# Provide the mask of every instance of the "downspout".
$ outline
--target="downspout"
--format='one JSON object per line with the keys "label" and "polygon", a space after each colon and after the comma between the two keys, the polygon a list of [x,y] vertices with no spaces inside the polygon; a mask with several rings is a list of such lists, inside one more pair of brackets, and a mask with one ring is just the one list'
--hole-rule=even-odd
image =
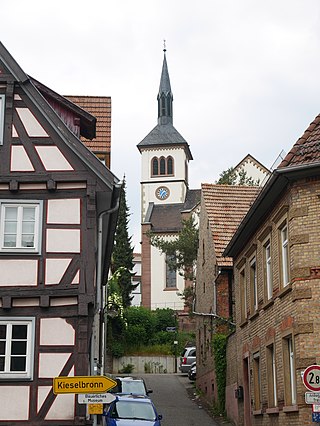
{"label": "downspout", "polygon": [[[103,249],[102,251],[103,235],[103,220],[104,216],[113,214],[115,212],[119,209],[120,197],[118,197],[117,201],[115,206],[109,209],[103,211],[99,214],[98,219],[98,225],[97,248],[97,263],[96,286],[96,302],[93,325],[93,330],[91,342],[91,360],[90,364],[91,370],[91,375],[98,375],[98,365],[99,351],[101,339],[100,330],[101,302],[102,299],[101,294],[102,262],[102,257]],[[93,426],[97,426],[97,415],[94,415],[93,422]]]}

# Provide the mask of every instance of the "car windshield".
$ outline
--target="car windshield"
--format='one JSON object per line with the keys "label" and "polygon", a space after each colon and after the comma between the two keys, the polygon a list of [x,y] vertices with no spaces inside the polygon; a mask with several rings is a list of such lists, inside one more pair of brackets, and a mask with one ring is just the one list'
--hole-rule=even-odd
{"label": "car windshield", "polygon": [[111,417],[114,418],[137,419],[151,421],[155,421],[156,418],[154,410],[151,403],[147,402],[127,401],[119,400],[114,406],[111,413]]}
{"label": "car windshield", "polygon": [[118,386],[116,386],[110,390],[110,392],[115,393],[131,394],[140,395],[146,395],[147,391],[143,381],[141,380],[126,380],[116,379],[117,385]]}
{"label": "car windshield", "polygon": [[144,385],[142,381],[122,381],[121,384],[121,388],[120,392],[125,393],[132,394],[136,394],[145,395],[146,393],[146,391]]}

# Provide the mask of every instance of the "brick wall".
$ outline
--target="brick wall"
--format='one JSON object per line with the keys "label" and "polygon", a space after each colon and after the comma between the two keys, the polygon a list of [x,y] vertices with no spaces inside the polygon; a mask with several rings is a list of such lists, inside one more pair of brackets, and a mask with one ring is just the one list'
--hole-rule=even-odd
{"label": "brick wall", "polygon": [[[256,410],[252,416],[252,425],[270,425],[293,426],[312,425],[311,416],[311,406],[304,403],[304,394],[306,390],[302,383],[301,374],[308,365],[320,362],[320,242],[319,234],[320,208],[320,185],[318,181],[300,180],[289,187],[275,206],[273,206],[258,230],[244,246],[242,251],[234,261],[235,265],[245,262],[246,277],[249,277],[249,266],[247,253],[251,254],[250,248],[256,246],[258,297],[259,303],[257,313],[248,309],[248,319],[240,324],[240,306],[239,271],[235,268],[235,295],[237,326],[236,333],[237,358],[235,362],[233,342],[228,348],[228,385],[232,385],[232,374],[229,366],[236,362],[238,379],[238,384],[244,385],[243,361],[245,356],[249,355],[250,375],[250,399],[254,400],[252,373],[253,369],[253,354],[259,351],[260,357],[261,391],[261,410]],[[288,379],[285,374],[284,351],[284,338],[288,335],[292,335],[294,344],[295,377],[297,397],[296,403],[288,405],[285,390],[285,383]],[[279,246],[279,231],[278,227],[282,217],[287,217],[289,233],[290,284],[284,288],[281,283]],[[274,346],[276,366],[277,388],[277,407],[273,409],[268,401],[267,347],[271,342]],[[263,248],[264,236],[271,235],[273,294],[272,300],[267,300],[264,287]],[[244,425],[244,404],[239,402],[239,426]],[[247,306],[250,307],[250,292],[248,287],[247,296]]]}

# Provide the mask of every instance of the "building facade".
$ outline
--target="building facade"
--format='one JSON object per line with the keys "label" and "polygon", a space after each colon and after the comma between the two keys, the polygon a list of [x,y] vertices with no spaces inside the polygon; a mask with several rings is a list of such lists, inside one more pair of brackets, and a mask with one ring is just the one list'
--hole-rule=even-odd
{"label": "building facade", "polygon": [[149,231],[169,240],[177,237],[178,233],[182,228],[182,216],[192,214],[199,203],[200,190],[189,190],[188,173],[189,161],[193,159],[188,143],[173,126],[173,95],[171,89],[165,50],[164,56],[159,91],[157,98],[158,108],[158,123],[148,135],[137,146],[141,155],[141,221],[142,225],[141,258],[141,265],[142,269],[141,284],[142,305],[151,309],[162,308],[169,308],[179,311],[184,311],[184,304],[180,295],[186,286],[191,284],[185,282],[184,278],[177,272],[170,271],[166,263],[166,256],[150,244],[148,235]]}
{"label": "building facade", "polygon": [[[319,301],[320,267],[319,263],[320,165],[320,116],[318,116],[273,173],[226,249],[225,255],[234,257],[236,331],[228,345],[228,363],[237,364],[237,369],[228,370],[227,389],[239,389],[237,402],[238,410],[231,413],[237,425],[251,426],[256,425],[313,425],[312,406],[305,403],[305,387],[302,380],[303,371],[310,365],[319,364],[320,358]],[[236,361],[231,355],[236,355]]]}
{"label": "building facade", "polygon": [[195,292],[194,314],[196,319],[197,373],[196,384],[210,403],[217,403],[217,386],[213,346],[213,338],[218,332],[228,333],[233,324],[234,312],[233,271],[232,258],[223,256],[223,251],[259,192],[260,188],[251,186],[201,184],[201,199],[199,229],[199,243]]}
{"label": "building facade", "polygon": [[84,404],[78,404],[75,394],[53,394],[53,377],[97,375],[103,350],[100,332],[102,323],[101,308],[102,285],[106,283],[116,223],[120,189],[118,180],[80,140],[80,136],[94,139],[96,120],[93,116],[25,74],[4,46],[0,44],[0,393],[2,403],[0,425],[80,425],[93,424]]}

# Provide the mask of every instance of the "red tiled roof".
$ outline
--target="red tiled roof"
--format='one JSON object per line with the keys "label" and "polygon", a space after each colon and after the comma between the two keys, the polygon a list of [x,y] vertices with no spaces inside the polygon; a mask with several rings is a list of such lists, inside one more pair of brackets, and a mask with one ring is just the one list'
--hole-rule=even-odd
{"label": "red tiled roof", "polygon": [[202,192],[206,210],[207,212],[214,243],[215,250],[218,266],[232,266],[232,257],[223,257],[222,254],[241,222],[243,218],[256,198],[261,189],[260,187],[252,186],[226,185],[208,184],[204,183],[202,186]]}
{"label": "red tiled roof", "polygon": [[111,148],[111,97],[101,96],[65,96],[66,98],[94,116],[97,120],[96,131],[96,138],[91,140],[81,137],[81,139],[87,147],[97,154],[99,153],[104,154],[110,154]]}
{"label": "red tiled roof", "polygon": [[303,134],[293,146],[290,151],[283,160],[277,168],[281,168],[290,166],[303,165],[320,162],[320,113],[310,125]]}

